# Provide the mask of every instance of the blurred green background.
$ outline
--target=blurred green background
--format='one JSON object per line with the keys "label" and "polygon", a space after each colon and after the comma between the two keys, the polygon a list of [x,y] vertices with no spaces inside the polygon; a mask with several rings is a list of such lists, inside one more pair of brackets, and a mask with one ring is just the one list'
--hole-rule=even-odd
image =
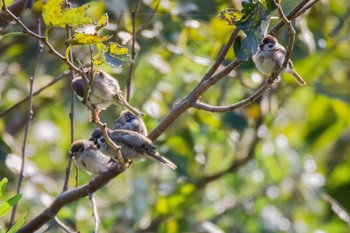
{"label": "blurred green background", "polygon": [[[318,2],[301,17],[292,22],[297,32],[292,58],[296,70],[308,83],[301,88],[289,74],[283,75],[282,81],[249,106],[229,113],[213,113],[190,109],[179,117],[176,121],[155,143],[162,154],[176,163],[178,168],[175,172],[152,161],[133,163],[129,169],[95,194],[101,221],[101,232],[337,232],[349,232],[350,190],[350,107],[350,2],[341,0],[324,0]],[[175,1],[162,0],[156,14],[137,36],[137,51],[130,103],[147,114],[144,118],[149,131],[182,99],[194,88],[208,70],[232,32],[233,28],[217,17],[223,8],[240,8],[240,1],[208,0]],[[70,126],[69,119],[71,88],[69,75],[50,87],[34,98],[34,115],[30,125],[26,153],[27,158],[24,183],[22,187],[23,199],[19,202],[17,218],[29,210],[29,220],[41,212],[62,190],[70,143]],[[28,95],[30,76],[34,73],[38,41],[26,35],[12,35],[0,39],[0,113]],[[22,143],[28,107],[27,102],[0,118],[0,178],[6,177],[10,180],[1,202],[14,195],[16,190]],[[201,97],[201,101],[214,105],[229,105],[248,97],[264,80],[250,59],[211,88]],[[97,18],[107,11],[111,22],[101,33],[113,35],[113,40],[129,47],[132,28],[130,11],[135,9],[137,1],[117,0],[91,2],[90,14]],[[92,210],[87,197],[63,208],[57,216],[67,225],[82,232],[93,232]],[[45,47],[41,57],[34,85],[36,90],[69,69],[65,64],[50,54]],[[75,105],[75,139],[88,138],[95,126],[89,122],[89,112],[77,99]],[[20,18],[29,28],[36,30],[36,20],[41,17],[40,3],[35,1],[33,9],[24,10]],[[65,29],[51,29],[49,40],[56,49],[64,54],[66,35]],[[140,7],[136,23],[139,28],[149,17],[158,1],[144,0]],[[117,78],[123,89],[129,72],[128,66],[113,69],[103,65],[102,68]],[[110,125],[123,109],[114,106],[101,113],[101,120]],[[73,54],[85,64],[90,63],[88,47],[78,46],[73,48]],[[1,35],[23,31],[18,25],[11,24],[1,30]],[[287,12],[297,5],[300,1],[282,1],[283,10]],[[288,31],[283,29],[277,35],[280,43],[287,46]],[[49,222],[43,229],[50,228],[49,232],[64,232],[53,222]],[[91,178],[80,171],[80,185],[85,183]],[[225,65],[234,60],[235,56],[232,49],[226,58]],[[0,226],[5,226],[11,216],[8,214],[0,220]],[[75,169],[73,169],[69,187],[74,188]],[[333,206],[325,199],[326,194],[334,199]],[[271,26],[280,21],[272,19]],[[72,3],[82,5],[85,0]]]}

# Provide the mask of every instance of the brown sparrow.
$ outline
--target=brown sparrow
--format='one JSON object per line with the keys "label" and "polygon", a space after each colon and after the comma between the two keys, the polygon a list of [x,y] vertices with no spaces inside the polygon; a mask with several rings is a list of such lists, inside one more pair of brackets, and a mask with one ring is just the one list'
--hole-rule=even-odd
{"label": "brown sparrow", "polygon": [[[120,89],[118,81],[108,74],[102,70],[98,70],[94,71],[94,77],[91,83],[91,68],[83,68],[86,76],[90,82],[90,90],[89,97],[92,105],[99,109],[97,111],[97,117],[100,110],[104,110],[110,106],[111,104],[120,105],[127,109],[135,115],[139,116],[143,116],[144,114],[131,106],[124,98]],[[82,77],[78,74],[72,81],[71,85],[76,94],[83,99],[85,90],[84,85],[84,81]]]}
{"label": "brown sparrow", "polygon": [[114,163],[112,159],[106,156],[99,150],[96,147],[93,143],[87,140],[79,140],[74,142],[73,142],[70,148],[70,155],[78,168],[81,169],[90,175],[96,176],[102,173],[107,171]]}
{"label": "brown sparrow", "polygon": [[123,110],[125,111],[122,111],[118,119],[117,118],[113,124],[113,130],[118,129],[124,129],[134,131],[139,133],[143,135],[147,135],[147,129],[143,120],[138,116],[133,115],[132,113],[127,110]]}
{"label": "brown sparrow", "polygon": [[[128,130],[120,129],[115,130],[107,129],[110,138],[116,145],[120,146],[122,156],[126,159],[133,161],[142,161],[147,158],[151,157],[157,160],[164,165],[168,166],[172,169],[176,169],[177,167],[174,163],[162,156],[156,151],[156,148],[148,138],[141,134],[133,131]],[[101,152],[110,157],[115,158],[115,151],[109,147],[104,138],[100,129],[96,129],[89,140],[93,141],[96,146]]]}
{"label": "brown sparrow", "polygon": [[[278,42],[276,38],[268,34],[266,34],[258,48],[257,53],[253,56],[253,60],[256,66],[262,73],[266,75],[270,75],[281,67],[284,61],[286,53],[286,49],[281,45]],[[300,85],[305,85],[306,83],[300,76],[293,68],[293,63],[289,59],[287,67],[283,72],[284,73],[289,72]]]}

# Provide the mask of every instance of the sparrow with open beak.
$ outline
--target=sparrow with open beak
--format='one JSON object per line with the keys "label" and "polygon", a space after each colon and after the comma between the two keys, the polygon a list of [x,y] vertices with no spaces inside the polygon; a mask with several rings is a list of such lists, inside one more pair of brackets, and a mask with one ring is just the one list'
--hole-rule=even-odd
{"label": "sparrow with open beak", "polygon": [[70,148],[70,155],[78,168],[81,169],[90,175],[97,176],[102,173],[107,171],[110,167],[114,165],[115,163],[111,158],[106,156],[99,150],[96,147],[93,143],[87,140],[79,140],[74,142],[73,142]]}
{"label": "sparrow with open beak", "polygon": [[[266,34],[258,48],[257,53],[253,56],[253,60],[256,66],[262,73],[266,75],[270,75],[278,70],[283,64],[286,54],[286,49],[280,44],[278,42],[276,38],[268,34]],[[293,64],[291,60],[289,60],[286,68],[283,73],[287,72],[291,74],[298,83],[300,85],[305,85],[306,83],[294,69]]]}
{"label": "sparrow with open beak", "polygon": [[147,135],[147,129],[144,122],[140,117],[133,114],[127,110],[123,110],[125,111],[122,111],[118,119],[117,118],[113,124],[113,130],[118,129],[124,129],[134,131],[139,133],[145,136]]}
{"label": "sparrow with open beak", "polygon": [[[142,161],[147,158],[151,157],[157,160],[164,165],[168,166],[172,169],[176,169],[177,167],[175,164],[166,158],[161,156],[157,151],[156,148],[148,138],[141,134],[133,131],[123,129],[119,129],[115,130],[107,129],[110,139],[118,146],[120,146],[122,156],[126,159],[133,161]],[[93,141],[96,146],[101,152],[110,157],[115,158],[115,151],[110,147],[108,145],[103,137],[102,133],[100,129],[96,129],[89,140]]]}
{"label": "sparrow with open beak", "polygon": [[[83,70],[86,76],[90,83],[90,90],[89,97],[91,104],[95,106],[97,110],[96,116],[98,116],[99,112],[108,108],[111,104],[120,105],[127,109],[135,115],[138,116],[143,116],[144,114],[131,106],[124,98],[120,89],[118,81],[111,76],[107,73],[101,70],[94,70],[92,79],[91,68],[84,68]],[[82,77],[78,73],[72,81],[71,85],[76,94],[83,99],[85,90],[84,81]]]}

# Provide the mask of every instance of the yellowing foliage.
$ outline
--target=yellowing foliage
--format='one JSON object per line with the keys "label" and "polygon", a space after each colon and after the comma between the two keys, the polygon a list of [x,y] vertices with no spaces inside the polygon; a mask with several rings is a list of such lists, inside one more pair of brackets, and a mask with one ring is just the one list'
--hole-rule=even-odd
{"label": "yellowing foliage", "polygon": [[93,23],[93,19],[85,13],[88,8],[89,8],[89,4],[74,8],[69,8],[69,6],[65,5],[64,0],[49,0],[45,3],[43,3],[43,13],[42,11],[44,23],[49,27],[66,27],[67,25],[75,27],[78,27],[85,24],[89,24]]}

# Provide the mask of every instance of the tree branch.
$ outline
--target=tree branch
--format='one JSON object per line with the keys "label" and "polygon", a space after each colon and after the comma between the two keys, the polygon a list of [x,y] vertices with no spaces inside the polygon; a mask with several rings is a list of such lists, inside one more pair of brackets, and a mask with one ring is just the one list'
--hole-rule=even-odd
{"label": "tree branch", "polygon": [[93,210],[94,226],[94,233],[98,233],[98,227],[100,222],[98,213],[97,208],[96,202],[92,193],[89,193],[89,198],[91,205],[91,206]]}
{"label": "tree branch", "polygon": [[[26,1],[27,0],[19,0],[14,2],[7,8],[16,16],[14,17],[19,17],[19,16],[22,12],[24,8]],[[4,12],[0,12],[0,27],[4,27],[8,24],[8,20],[13,17],[8,15],[8,14]]]}
{"label": "tree branch", "polygon": [[111,168],[107,171],[96,178],[92,180],[85,185],[78,188],[67,191],[59,194],[49,207],[44,210],[44,211],[34,218],[20,229],[19,229],[17,233],[22,233],[33,232],[38,229],[47,222],[56,216],[59,211],[66,205],[89,195],[89,193],[94,193],[99,189],[104,186],[111,180],[126,170],[127,167],[120,166],[118,163]]}
{"label": "tree branch", "polygon": [[[222,78],[244,62],[237,59],[228,65],[221,71],[214,75],[213,74],[217,69],[218,65],[216,68],[214,64],[207,74],[203,77],[201,82],[194,88],[192,92],[188,95],[178,104],[174,106],[171,110],[148,135],[149,138],[154,141],[155,140],[184,112],[196,102],[197,102],[201,95]],[[289,20],[295,16],[310,0],[303,0],[290,12],[286,18]],[[286,22],[282,21],[273,28],[269,33],[273,34],[280,30],[285,23]],[[280,72],[270,75],[269,80],[271,85],[277,77]],[[238,29],[235,29],[232,33],[230,38],[235,38],[234,34],[238,33]],[[225,56],[221,56],[224,58],[226,55],[224,50]],[[267,86],[265,90],[268,90]]]}
{"label": "tree branch", "polygon": [[191,103],[191,107],[211,112],[225,112],[232,111],[241,107],[247,106],[249,104],[256,101],[259,97],[261,97],[264,92],[271,87],[271,83],[268,79],[257,91],[250,96],[236,103],[229,106],[212,106],[198,101],[196,102]]}
{"label": "tree branch", "polygon": [[[70,122],[70,139],[71,145],[74,141],[75,129],[74,115],[75,111],[75,95],[73,90],[71,88],[71,95],[70,100],[71,103],[69,116]],[[69,155],[68,162],[66,169],[66,173],[62,191],[67,191],[68,189],[69,181],[72,165],[72,157],[70,156]],[[69,61],[72,62],[73,58],[72,50],[69,50]],[[66,30],[68,39],[69,37],[70,39],[71,33],[70,28],[67,27]],[[72,79],[75,77],[75,73],[72,69],[71,71],[71,75]],[[66,49],[68,46],[69,45],[66,45]]]}
{"label": "tree branch", "polygon": [[[296,17],[300,16],[300,12],[305,12],[304,9],[305,5],[307,9],[309,9],[306,5],[311,1],[309,0],[303,0],[287,14],[286,18],[289,20],[295,19]],[[285,26],[286,21],[281,21],[273,27],[270,31],[269,34],[274,35],[284,26]],[[316,2],[319,0],[316,0],[315,4]]]}

